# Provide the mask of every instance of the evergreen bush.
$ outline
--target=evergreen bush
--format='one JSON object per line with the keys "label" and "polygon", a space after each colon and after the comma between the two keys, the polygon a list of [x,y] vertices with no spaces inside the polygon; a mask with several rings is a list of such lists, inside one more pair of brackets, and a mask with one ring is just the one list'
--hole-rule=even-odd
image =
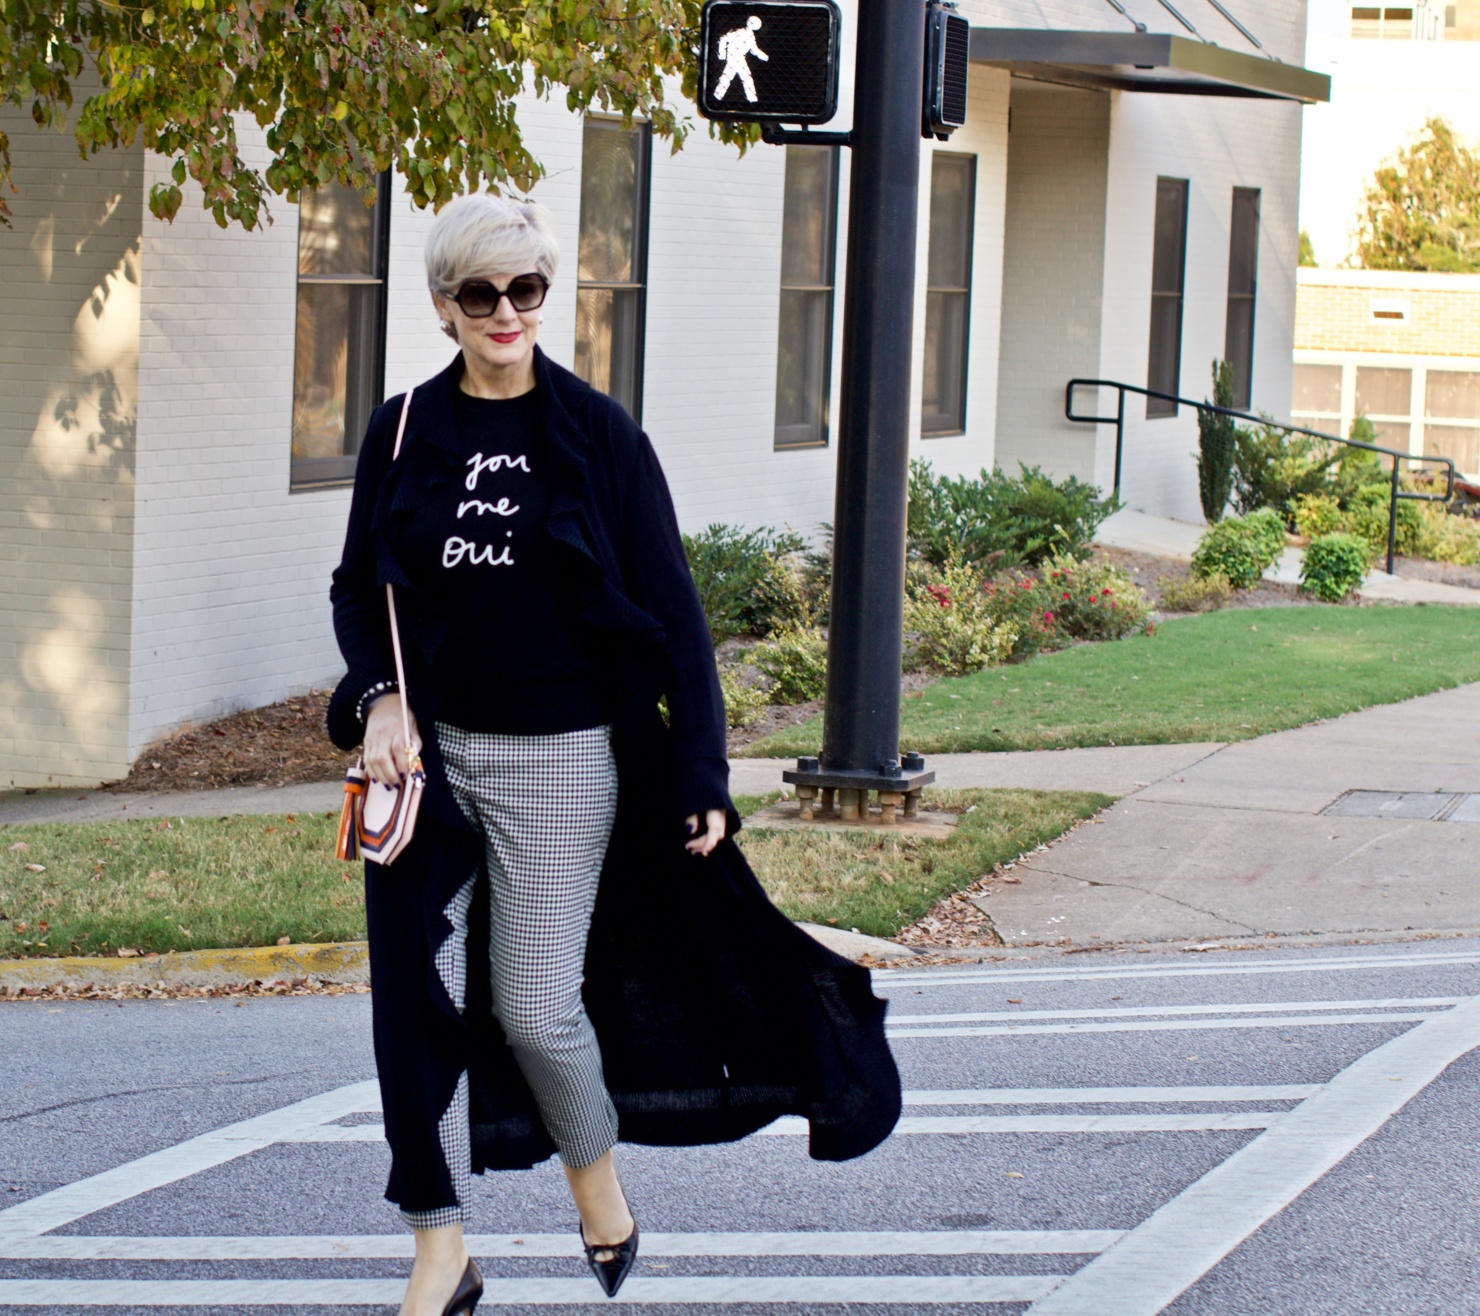
{"label": "evergreen bush", "polygon": [[700,534],[682,537],[685,550],[715,644],[740,634],[766,635],[777,629],[808,622],[810,613],[803,592],[798,558],[806,542],[791,530],[780,532],[770,528],[748,531],[722,524],[713,524]]}
{"label": "evergreen bush", "polygon": [[1369,545],[1362,539],[1352,534],[1336,533],[1314,538],[1305,551],[1301,588],[1327,602],[1339,602],[1362,584],[1370,563]]}
{"label": "evergreen bush", "polygon": [[[1210,525],[1220,519],[1231,495],[1237,428],[1233,417],[1198,409],[1199,452],[1197,460],[1200,501],[1205,518]],[[1233,405],[1233,368],[1230,362],[1215,359],[1212,363],[1213,405],[1230,409]]]}
{"label": "evergreen bush", "polygon": [[911,554],[940,569],[953,561],[989,566],[996,569],[1037,565],[1054,555],[1087,556],[1096,529],[1119,505],[1117,498],[1104,499],[1097,488],[1073,477],[1057,482],[1037,467],[1021,466],[1018,476],[984,470],[976,477],[938,477],[927,462],[911,462],[908,505],[908,535]]}
{"label": "evergreen bush", "polygon": [[771,638],[750,652],[749,661],[773,682],[768,696],[773,703],[796,704],[822,698],[825,692],[827,652],[827,638],[817,629],[789,628],[774,632]]}
{"label": "evergreen bush", "polygon": [[1284,543],[1283,524],[1276,513],[1254,515],[1245,518],[1228,517],[1210,527],[1199,540],[1192,555],[1193,574],[1205,579],[1221,574],[1235,590],[1252,588],[1265,570],[1277,560]]}

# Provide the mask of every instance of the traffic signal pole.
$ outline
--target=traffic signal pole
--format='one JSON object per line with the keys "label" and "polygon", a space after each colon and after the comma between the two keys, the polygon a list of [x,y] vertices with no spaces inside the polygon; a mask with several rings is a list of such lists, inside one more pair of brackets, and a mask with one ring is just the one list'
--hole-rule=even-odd
{"label": "traffic signal pole", "polygon": [[837,793],[845,819],[867,808],[867,791],[877,791],[889,817],[897,800],[912,814],[919,788],[934,779],[915,754],[899,759],[899,721],[913,328],[926,6],[919,0],[859,0],[844,320],[827,680],[822,759],[803,759],[784,777],[797,785],[807,817],[813,792]]}

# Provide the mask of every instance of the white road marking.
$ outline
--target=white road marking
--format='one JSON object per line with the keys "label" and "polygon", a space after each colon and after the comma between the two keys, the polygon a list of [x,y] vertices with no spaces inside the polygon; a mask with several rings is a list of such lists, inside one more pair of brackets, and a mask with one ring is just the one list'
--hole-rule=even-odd
{"label": "white road marking", "polygon": [[[630,1278],[615,1301],[628,1304],[733,1303],[761,1304],[822,1303],[1022,1303],[1041,1297],[1058,1281],[1059,1276],[867,1276]],[[397,1304],[405,1292],[405,1279],[237,1280],[212,1281],[68,1280],[0,1280],[0,1306],[36,1306],[56,1311],[95,1306],[177,1306],[204,1312],[227,1306],[340,1306]],[[479,1308],[522,1305],[590,1305],[606,1302],[590,1276],[578,1279],[499,1279],[487,1292]]]}
{"label": "white road marking", "polygon": [[1321,1084],[1298,1085],[1148,1086],[1081,1088],[1018,1088],[908,1091],[904,1093],[904,1106],[973,1105],[1238,1102],[1253,1101],[1300,1101],[1321,1090]]}
{"label": "white road marking", "polygon": [[1064,1033],[1095,1033],[1215,1030],[1224,1029],[1288,1028],[1308,1026],[1332,1026],[1344,1024],[1409,1023],[1435,1018],[1440,1012],[1412,1013],[1412,1012],[1386,1014],[1337,1014],[1310,1017],[1290,1016],[1272,1019],[1256,1018],[1223,1018],[1148,1020],[1128,1020],[1123,1022],[966,1026],[888,1030],[892,1042],[924,1037],[997,1036]]}
{"label": "white road marking", "polygon": [[[942,1116],[902,1117],[895,1128],[894,1135],[1150,1132],[1192,1132],[1267,1128],[1287,1116],[1285,1112],[1252,1111],[1246,1112],[1111,1114]],[[759,1131],[759,1136],[797,1136],[809,1133],[808,1121],[800,1117],[784,1117]]]}
{"label": "white road marking", "polygon": [[1480,997],[1475,997],[1366,1053],[1278,1123],[1209,1172],[1162,1207],[1110,1249],[1072,1275],[1030,1309],[1037,1316],[1152,1316],[1172,1302],[1258,1229],[1338,1164],[1456,1061],[1480,1044]]}
{"label": "white road marking", "polygon": [[1023,1019],[1077,1019],[1166,1016],[1230,1015],[1263,1013],[1447,1008],[1456,1005],[1461,998],[1383,998],[1348,1001],[1315,1001],[1128,1007],[1099,1009],[1031,1010],[950,1014],[946,1013],[889,1017],[889,1027],[1008,1021]]}
{"label": "white road marking", "polygon": [[372,1081],[345,1086],[199,1136],[25,1201],[0,1212],[0,1247],[20,1239],[30,1238],[70,1223],[89,1214],[282,1141],[289,1141],[324,1122],[362,1111],[371,1100],[379,1104],[378,1085]]}
{"label": "white road marking", "polygon": [[[687,1233],[644,1233],[640,1244],[643,1257],[825,1257],[1088,1254],[1101,1252],[1124,1236],[1121,1230],[962,1231]],[[318,1259],[408,1259],[414,1254],[414,1242],[409,1234],[390,1235],[300,1236],[143,1237],[67,1235],[36,1238],[5,1249],[5,1259],[44,1260],[224,1261]],[[468,1250],[477,1257],[578,1258],[581,1252],[573,1231],[561,1234],[467,1235]]]}
{"label": "white road marking", "polygon": [[1109,963],[1072,970],[1003,968],[992,970],[938,970],[928,974],[907,970],[875,970],[872,975],[877,986],[889,989],[902,987],[946,989],[981,983],[1148,979],[1316,972],[1348,972],[1366,969],[1411,969],[1439,966],[1480,964],[1480,951],[1438,952],[1408,956],[1370,956],[1306,960],[1154,965],[1119,967]]}
{"label": "white road marking", "polygon": [[[1263,1129],[1282,1118],[1285,1112],[1246,1112],[1041,1115],[978,1115],[901,1117],[890,1136],[960,1134],[1147,1132],[1187,1132],[1238,1129]],[[382,1125],[366,1124],[352,1126],[326,1125],[305,1130],[282,1141],[301,1143],[352,1143],[384,1141]],[[759,1130],[757,1136],[806,1136],[810,1130],[806,1118],[788,1115]]]}

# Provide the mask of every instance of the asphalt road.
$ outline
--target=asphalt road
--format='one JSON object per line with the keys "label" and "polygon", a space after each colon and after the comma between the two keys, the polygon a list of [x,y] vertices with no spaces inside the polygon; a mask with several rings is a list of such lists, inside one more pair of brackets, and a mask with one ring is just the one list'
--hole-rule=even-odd
{"label": "asphalt road", "polygon": [[[1480,941],[1432,941],[1329,951],[1071,956],[998,968],[923,969],[879,974],[910,1102],[899,1135],[866,1159],[838,1166],[810,1162],[800,1131],[784,1127],[734,1146],[691,1150],[624,1148],[624,1176],[644,1232],[642,1257],[620,1300],[657,1310],[681,1303],[718,1311],[1079,1314],[1480,1313],[1475,1096],[1480,1036]],[[0,1310],[343,1314],[393,1311],[409,1261],[409,1239],[380,1196],[386,1170],[369,1050],[369,999],[361,996],[166,1003],[3,1003],[0,1019]],[[599,1309],[606,1304],[578,1258],[573,1213],[556,1167],[480,1180],[470,1233],[491,1282],[483,1310]]]}

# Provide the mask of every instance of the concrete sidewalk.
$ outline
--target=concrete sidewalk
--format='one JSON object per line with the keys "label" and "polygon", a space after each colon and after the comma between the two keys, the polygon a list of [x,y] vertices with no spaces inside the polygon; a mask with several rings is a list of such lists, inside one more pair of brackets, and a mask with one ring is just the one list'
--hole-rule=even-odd
{"label": "concrete sidewalk", "polygon": [[[1094,539],[1104,546],[1189,562],[1198,541],[1207,528],[1205,524],[1194,524],[1125,509],[1105,520]],[[1480,607],[1480,590],[1386,574],[1374,567],[1358,593],[1361,601],[1409,604],[1447,604]],[[1263,573],[1266,580],[1299,586],[1303,564],[1303,549],[1291,547],[1284,550],[1279,561]]]}
{"label": "concrete sidewalk", "polygon": [[[1422,932],[1480,932],[1480,889],[1470,848],[1480,843],[1480,683],[1237,744],[1191,744],[929,757],[941,786],[1096,790],[1119,798],[1102,817],[1017,865],[1018,883],[996,883],[979,901],[1008,947],[1334,936],[1383,938]],[[338,807],[339,785],[329,783],[293,788],[140,795],[58,792],[0,795],[0,823],[333,810]],[[731,785],[739,795],[779,790],[786,760],[735,760]]]}
{"label": "concrete sidewalk", "polygon": [[1129,794],[1092,826],[1082,827],[1016,867],[1022,884],[999,885],[979,900],[1007,945],[1304,937],[1323,934],[1377,937],[1480,930],[1480,888],[1472,846],[1480,849],[1480,799],[1462,798],[1480,786],[1480,685],[1471,685],[1228,746]]}

